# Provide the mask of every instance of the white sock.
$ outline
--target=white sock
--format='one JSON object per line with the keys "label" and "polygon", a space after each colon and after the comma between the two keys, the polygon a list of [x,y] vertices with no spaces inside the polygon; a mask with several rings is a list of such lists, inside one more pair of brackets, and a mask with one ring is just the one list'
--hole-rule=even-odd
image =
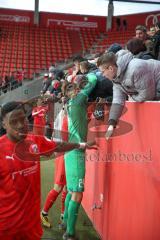
{"label": "white sock", "polygon": [[43,215],[48,215],[48,212],[45,212],[43,209],[42,212]]}

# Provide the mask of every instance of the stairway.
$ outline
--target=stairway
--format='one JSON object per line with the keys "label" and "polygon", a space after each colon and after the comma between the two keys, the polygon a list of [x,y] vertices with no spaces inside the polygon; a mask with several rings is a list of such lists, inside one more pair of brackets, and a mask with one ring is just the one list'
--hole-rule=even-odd
{"label": "stairway", "polygon": [[80,39],[80,35],[79,31],[73,30],[68,30],[68,33],[70,38],[71,46],[73,54],[79,53],[82,52],[83,49],[82,48],[81,40]]}

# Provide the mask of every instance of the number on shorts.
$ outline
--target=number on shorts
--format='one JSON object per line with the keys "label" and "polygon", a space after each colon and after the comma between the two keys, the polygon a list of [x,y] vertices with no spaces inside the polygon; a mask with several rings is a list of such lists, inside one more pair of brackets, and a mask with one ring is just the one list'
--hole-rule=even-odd
{"label": "number on shorts", "polygon": [[79,188],[83,188],[84,186],[84,179],[79,179]]}

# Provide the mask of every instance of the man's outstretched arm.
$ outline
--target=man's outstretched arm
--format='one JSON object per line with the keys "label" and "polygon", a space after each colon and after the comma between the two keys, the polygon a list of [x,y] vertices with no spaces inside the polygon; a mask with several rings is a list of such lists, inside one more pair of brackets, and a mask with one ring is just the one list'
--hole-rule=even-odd
{"label": "man's outstretched arm", "polygon": [[76,143],[60,142],[58,142],[56,148],[53,150],[56,152],[63,152],[70,151],[74,149],[83,149],[90,148],[94,148],[96,147],[92,147],[96,144],[95,141],[91,141],[93,142]]}

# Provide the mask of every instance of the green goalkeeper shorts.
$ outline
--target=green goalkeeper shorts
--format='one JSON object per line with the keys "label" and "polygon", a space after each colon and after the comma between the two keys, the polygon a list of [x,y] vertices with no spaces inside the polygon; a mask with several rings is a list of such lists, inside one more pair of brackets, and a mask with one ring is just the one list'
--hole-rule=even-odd
{"label": "green goalkeeper shorts", "polygon": [[66,153],[65,154],[65,169],[66,173],[67,187],[68,191],[75,192],[82,192],[84,191],[84,187],[85,169],[85,155],[84,151],[80,150],[73,150]]}

